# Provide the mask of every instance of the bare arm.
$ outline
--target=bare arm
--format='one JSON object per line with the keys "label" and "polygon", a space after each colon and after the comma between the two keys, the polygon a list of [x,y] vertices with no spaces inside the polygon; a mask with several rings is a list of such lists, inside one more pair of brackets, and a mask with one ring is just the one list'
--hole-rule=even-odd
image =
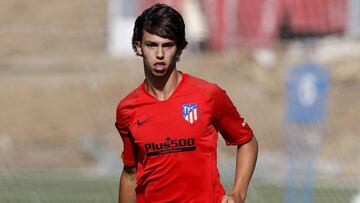
{"label": "bare arm", "polygon": [[236,158],[236,165],[235,180],[233,189],[230,195],[226,195],[222,200],[222,203],[243,203],[245,199],[248,188],[256,163],[258,151],[258,144],[255,135],[248,143],[238,146]]}
{"label": "bare arm", "polygon": [[124,166],[120,179],[119,186],[119,197],[118,202],[121,203],[136,203],[136,194],[135,190],[136,184],[136,167],[134,167]]}

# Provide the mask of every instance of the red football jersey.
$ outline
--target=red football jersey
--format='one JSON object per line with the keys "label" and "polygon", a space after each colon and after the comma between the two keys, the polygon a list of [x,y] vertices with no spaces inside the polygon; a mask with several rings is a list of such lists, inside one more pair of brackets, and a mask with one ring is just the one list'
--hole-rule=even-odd
{"label": "red football jersey", "polygon": [[227,145],[240,145],[249,141],[253,135],[252,130],[240,115],[224,90],[215,85],[182,72],[182,80],[170,97],[164,101],[159,101],[145,90],[143,83],[120,102],[117,109],[116,126],[119,131],[124,143],[124,149],[122,155],[124,165],[137,167],[136,192],[138,202],[163,203],[167,202],[178,203],[219,203],[225,192],[221,184],[217,164],[217,149],[218,131],[224,138]]}

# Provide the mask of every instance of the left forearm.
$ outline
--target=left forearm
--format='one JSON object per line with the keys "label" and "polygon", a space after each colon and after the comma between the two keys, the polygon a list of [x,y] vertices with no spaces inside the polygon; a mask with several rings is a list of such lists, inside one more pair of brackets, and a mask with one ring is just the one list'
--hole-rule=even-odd
{"label": "left forearm", "polygon": [[232,194],[237,196],[243,201],[245,198],[252,175],[255,168],[257,158],[258,150],[258,144],[255,135],[250,141],[245,144],[238,146],[236,158],[236,165],[235,180],[233,189]]}

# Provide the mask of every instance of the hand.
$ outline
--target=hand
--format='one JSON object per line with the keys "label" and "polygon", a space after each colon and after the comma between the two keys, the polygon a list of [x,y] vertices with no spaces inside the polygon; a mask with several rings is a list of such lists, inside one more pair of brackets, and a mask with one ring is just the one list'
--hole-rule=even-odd
{"label": "hand", "polygon": [[221,201],[221,203],[244,203],[243,199],[242,201],[241,198],[233,194],[228,194],[230,195],[224,195]]}

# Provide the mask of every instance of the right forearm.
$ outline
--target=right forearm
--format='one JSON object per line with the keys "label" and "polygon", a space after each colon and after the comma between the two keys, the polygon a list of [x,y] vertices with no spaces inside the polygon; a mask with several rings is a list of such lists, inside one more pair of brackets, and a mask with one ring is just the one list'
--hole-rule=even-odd
{"label": "right forearm", "polygon": [[133,170],[128,171],[125,169],[124,169],[121,175],[119,185],[119,203],[136,203],[136,194],[135,190],[136,184],[136,170],[132,169]]}

